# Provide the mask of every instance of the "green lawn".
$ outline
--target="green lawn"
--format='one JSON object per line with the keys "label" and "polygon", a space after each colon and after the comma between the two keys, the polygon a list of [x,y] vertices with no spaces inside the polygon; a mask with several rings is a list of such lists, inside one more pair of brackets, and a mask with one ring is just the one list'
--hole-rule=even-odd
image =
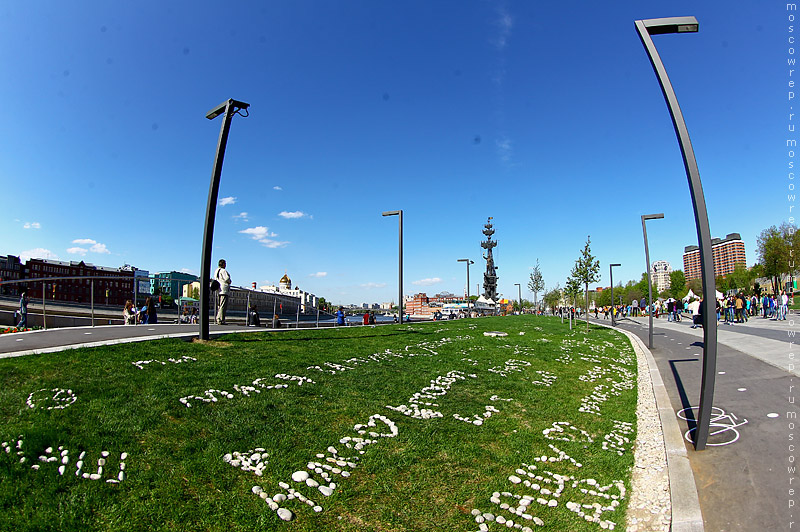
{"label": "green lawn", "polygon": [[[219,530],[388,531],[495,530],[536,526],[540,522],[552,530],[597,530],[612,523],[623,529],[636,427],[636,359],[627,338],[611,330],[593,327],[587,338],[583,326],[572,332],[559,319],[523,316],[433,323],[231,335],[205,344],[163,340],[0,360],[0,530]],[[485,331],[506,331],[507,337],[486,337]]]}

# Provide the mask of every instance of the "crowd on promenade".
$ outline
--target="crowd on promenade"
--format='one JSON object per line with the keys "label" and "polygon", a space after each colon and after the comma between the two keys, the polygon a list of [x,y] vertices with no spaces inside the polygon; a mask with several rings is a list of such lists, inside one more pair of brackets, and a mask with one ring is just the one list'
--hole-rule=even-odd
{"label": "crowd on promenade", "polygon": [[[722,297],[715,301],[716,321],[726,324],[746,323],[749,318],[759,316],[764,319],[779,320],[787,320],[790,296],[784,291],[779,294],[769,294],[765,293],[761,295],[740,293]],[[696,317],[701,316],[705,308],[702,298],[691,298],[684,300],[669,299],[653,301],[652,312],[654,318],[667,317],[667,321],[679,322],[684,314],[689,314],[693,319],[693,327],[699,326],[699,321]],[[644,298],[639,301],[635,300],[626,305],[596,307],[594,311],[597,319],[602,312],[605,320],[613,313],[614,318],[625,317],[648,316],[651,310]]]}

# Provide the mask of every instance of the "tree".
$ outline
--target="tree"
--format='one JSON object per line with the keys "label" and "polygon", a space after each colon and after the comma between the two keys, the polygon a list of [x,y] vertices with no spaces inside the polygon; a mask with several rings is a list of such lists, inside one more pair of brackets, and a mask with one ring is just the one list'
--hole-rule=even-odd
{"label": "tree", "polygon": [[685,276],[682,270],[675,270],[670,273],[670,296],[676,299],[680,299],[686,295],[686,281]]}
{"label": "tree", "polygon": [[763,269],[763,275],[771,279],[774,293],[779,293],[781,277],[785,274],[792,276],[797,272],[795,257],[800,248],[800,237],[795,226],[784,222],[780,227],[772,226],[762,231],[757,238],[757,250],[760,263]]}
{"label": "tree", "polygon": [[552,311],[558,304],[560,297],[561,288],[557,282],[556,285],[552,290],[548,291],[543,294],[543,300],[546,307],[549,307]]}
{"label": "tree", "polygon": [[325,298],[323,297],[319,297],[318,299],[318,303],[317,307],[321,310],[323,310],[323,311],[327,309],[327,302]]}
{"label": "tree", "polygon": [[536,266],[533,267],[533,271],[530,275],[530,279],[528,285],[529,290],[533,293],[534,297],[534,307],[538,306],[537,305],[537,296],[539,292],[543,292],[545,288],[545,284],[543,278],[543,276],[540,270],[539,260],[537,259]]}
{"label": "tree", "polygon": [[588,305],[588,287],[589,283],[599,282],[599,260],[594,257],[591,253],[590,240],[590,236],[587,236],[587,240],[579,258],[576,261],[571,273],[571,278],[584,286],[586,306],[584,308],[586,311],[586,320],[587,334],[589,330]]}
{"label": "tree", "polygon": [[191,290],[191,297],[194,299],[199,300],[200,296],[199,289],[199,287],[193,287]]}
{"label": "tree", "polygon": [[577,306],[577,298],[580,293],[581,289],[581,285],[580,281],[576,278],[571,276],[566,281],[566,285],[564,291],[567,298],[567,303],[572,306]]}

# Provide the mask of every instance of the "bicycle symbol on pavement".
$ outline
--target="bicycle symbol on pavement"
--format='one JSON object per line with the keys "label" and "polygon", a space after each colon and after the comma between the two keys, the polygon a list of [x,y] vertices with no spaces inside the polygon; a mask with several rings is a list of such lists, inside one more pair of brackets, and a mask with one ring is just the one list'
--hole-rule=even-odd
{"label": "bicycle symbol on pavement", "polygon": [[[722,434],[721,439],[718,438],[714,443],[708,441],[707,446],[722,446],[734,443],[738,440],[740,435],[737,428],[748,423],[746,419],[739,421],[735,414],[731,413],[726,413],[722,408],[716,407],[712,407],[711,417],[709,425],[710,429],[709,438]],[[696,413],[700,407],[692,407],[678,411],[677,416],[683,420],[695,422],[697,418]],[[685,438],[689,444],[693,442],[691,433],[696,430],[696,426],[686,431]],[[690,411],[691,418],[687,416],[687,411]]]}

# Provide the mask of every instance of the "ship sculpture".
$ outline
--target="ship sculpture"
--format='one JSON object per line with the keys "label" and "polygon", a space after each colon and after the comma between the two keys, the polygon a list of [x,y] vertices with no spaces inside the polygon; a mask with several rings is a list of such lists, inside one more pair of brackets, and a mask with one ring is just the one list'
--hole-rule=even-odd
{"label": "ship sculpture", "polygon": [[484,276],[483,289],[484,287],[483,298],[494,303],[497,303],[497,282],[498,278],[496,272],[497,268],[494,263],[493,254],[492,249],[498,245],[498,242],[492,240],[492,236],[495,232],[491,223],[492,217],[489,217],[487,223],[484,227],[483,234],[488,238],[481,242],[481,247],[486,250],[486,254],[482,256],[486,261],[486,269]]}

